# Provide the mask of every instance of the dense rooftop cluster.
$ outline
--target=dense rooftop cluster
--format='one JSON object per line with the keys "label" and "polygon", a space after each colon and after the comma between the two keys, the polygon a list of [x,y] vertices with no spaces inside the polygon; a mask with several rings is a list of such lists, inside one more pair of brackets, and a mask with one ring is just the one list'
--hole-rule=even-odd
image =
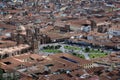
{"label": "dense rooftop cluster", "polygon": [[[2,77],[0,74],[0,79],[6,80],[11,78],[11,80],[119,80],[120,78],[120,0],[0,0],[0,72],[2,73]],[[76,53],[72,53],[74,49],[68,47],[71,51],[72,54],[68,53],[62,52],[64,53],[50,54],[42,53],[39,49],[41,45],[53,44],[54,43],[64,43],[68,45],[72,45],[83,46],[87,47],[86,49],[92,48],[99,49],[100,52],[110,50],[109,54],[101,58],[98,58],[87,60],[71,55],[73,54],[77,55]],[[74,48],[78,51],[82,48]],[[61,46],[59,47],[64,50]],[[54,46],[52,46],[54,51]]]}

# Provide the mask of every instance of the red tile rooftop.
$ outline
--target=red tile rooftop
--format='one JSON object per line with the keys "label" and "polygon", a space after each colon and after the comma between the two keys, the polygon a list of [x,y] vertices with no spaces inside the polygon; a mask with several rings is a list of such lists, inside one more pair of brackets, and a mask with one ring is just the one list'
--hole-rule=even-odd
{"label": "red tile rooftop", "polygon": [[88,36],[97,36],[98,37],[103,36],[107,36],[107,34],[97,32],[93,31],[90,31],[88,34]]}
{"label": "red tile rooftop", "polygon": [[6,70],[7,69],[13,69],[19,65],[23,64],[21,63],[23,62],[14,58],[6,58],[8,59],[4,59],[0,61],[1,65],[2,63],[1,68]]}
{"label": "red tile rooftop", "polygon": [[114,27],[114,25],[110,28],[108,29],[111,30],[117,30],[115,31],[119,30],[120,32],[120,25],[115,25]]}
{"label": "red tile rooftop", "polygon": [[61,74],[57,75],[54,75],[50,76],[49,80],[71,80],[73,79],[69,77],[65,74]]}
{"label": "red tile rooftop", "polygon": [[54,40],[54,39],[57,40],[55,39],[60,39],[69,38],[64,35],[56,32],[51,32],[53,31],[49,32],[44,32],[44,34],[48,35],[50,38]]}
{"label": "red tile rooftop", "polygon": [[34,80],[32,78],[28,77],[24,77],[20,78],[20,80]]}
{"label": "red tile rooftop", "polygon": [[23,10],[6,10],[10,13],[18,13]]}
{"label": "red tile rooftop", "polygon": [[[22,44],[18,46],[7,47],[9,48],[5,47],[7,48],[1,48],[0,50],[0,54],[7,54],[5,53],[9,54],[13,53],[17,51],[19,51],[23,49],[29,48],[30,46],[26,44]],[[8,45],[7,43],[6,45]]]}
{"label": "red tile rooftop", "polygon": [[16,42],[12,41],[0,41],[0,48],[3,48],[12,47],[16,45]]}
{"label": "red tile rooftop", "polygon": [[[78,62],[78,64],[83,65],[87,64],[91,64],[92,62],[91,61],[82,59],[74,56],[70,54],[64,53],[60,54],[56,54],[53,56],[48,56],[54,60],[55,60],[55,59],[59,61],[59,60],[63,62],[63,63],[66,62],[67,62],[68,65],[68,62],[64,60],[61,58],[59,58],[63,56],[71,59],[72,59]],[[71,63],[70,62],[70,64],[71,64]],[[75,64],[74,63],[74,65],[75,65]]]}
{"label": "red tile rooftop", "polygon": [[0,22],[0,28],[4,28],[10,30],[15,30],[17,28],[14,26],[3,23]]}
{"label": "red tile rooftop", "polygon": [[[1,66],[1,68],[6,69],[4,70],[9,69],[14,69],[19,67],[23,66],[22,65],[26,67],[30,66],[34,66],[32,65],[35,64],[42,59],[43,59],[40,55],[36,54],[31,54],[27,53],[25,54],[19,55],[12,57],[11,57],[4,59],[0,60]],[[21,65],[21,66],[20,66],[20,65]]]}
{"label": "red tile rooftop", "polygon": [[68,21],[67,23],[71,25],[71,26],[80,27],[84,24],[91,24],[91,22],[89,20],[85,19],[82,19],[78,20]]}
{"label": "red tile rooftop", "polygon": [[[112,47],[116,47],[120,44],[119,43],[115,43],[109,40],[97,38],[92,40],[82,39],[72,39],[70,40],[76,42],[83,41],[89,43],[91,43],[95,45],[102,45]],[[103,35],[105,35],[104,33]],[[97,35],[97,37],[98,37],[98,36]],[[106,40],[106,41],[105,42],[105,40]]]}

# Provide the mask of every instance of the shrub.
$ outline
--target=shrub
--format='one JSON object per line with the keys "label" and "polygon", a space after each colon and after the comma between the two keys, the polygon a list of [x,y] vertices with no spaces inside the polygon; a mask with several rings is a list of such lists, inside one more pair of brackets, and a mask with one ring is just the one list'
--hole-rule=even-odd
{"label": "shrub", "polygon": [[85,52],[89,52],[90,50],[90,48],[85,48]]}

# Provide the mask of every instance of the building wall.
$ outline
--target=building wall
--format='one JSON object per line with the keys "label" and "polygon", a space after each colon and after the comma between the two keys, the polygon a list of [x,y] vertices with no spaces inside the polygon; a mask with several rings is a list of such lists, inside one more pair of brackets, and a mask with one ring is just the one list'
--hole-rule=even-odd
{"label": "building wall", "polygon": [[120,30],[111,30],[111,28],[108,32],[108,34],[115,36],[120,36]]}
{"label": "building wall", "polygon": [[91,26],[87,25],[89,26],[82,26],[81,30],[85,32],[87,32],[91,31]]}
{"label": "building wall", "polygon": [[93,36],[87,36],[88,41],[89,40],[93,40]]}

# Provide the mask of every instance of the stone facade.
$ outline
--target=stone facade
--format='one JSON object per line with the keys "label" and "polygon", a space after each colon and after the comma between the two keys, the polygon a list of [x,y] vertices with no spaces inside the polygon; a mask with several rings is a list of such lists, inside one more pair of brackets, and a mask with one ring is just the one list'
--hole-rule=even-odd
{"label": "stone facade", "polygon": [[19,28],[18,31],[17,29],[15,33],[12,33],[12,37],[11,35],[12,40],[16,41],[17,43],[17,45],[22,44],[26,44],[30,45],[32,50],[34,51],[36,48],[37,50],[40,44],[45,44],[51,42],[51,40],[47,35],[40,33],[40,29],[37,27],[33,28],[26,29],[24,32],[22,29]]}

